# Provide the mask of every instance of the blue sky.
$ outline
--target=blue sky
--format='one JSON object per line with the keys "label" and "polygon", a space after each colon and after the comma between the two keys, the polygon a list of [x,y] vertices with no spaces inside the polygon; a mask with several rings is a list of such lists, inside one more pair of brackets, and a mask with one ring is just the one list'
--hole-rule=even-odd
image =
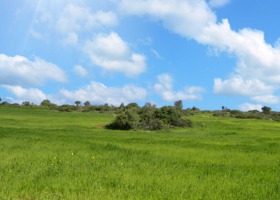
{"label": "blue sky", "polygon": [[172,0],[68,0],[1,0],[0,13],[0,95],[3,101],[14,103],[28,101],[38,104],[46,98],[57,104],[74,104],[75,100],[90,101],[92,105],[108,103],[117,106],[123,103],[137,102],[140,106],[149,101],[159,106],[170,105],[177,100],[182,100],[186,108],[195,106],[204,109],[219,109],[223,106],[233,109],[247,110],[258,109],[265,105],[280,111],[280,37],[279,14],[280,4],[278,0]]}

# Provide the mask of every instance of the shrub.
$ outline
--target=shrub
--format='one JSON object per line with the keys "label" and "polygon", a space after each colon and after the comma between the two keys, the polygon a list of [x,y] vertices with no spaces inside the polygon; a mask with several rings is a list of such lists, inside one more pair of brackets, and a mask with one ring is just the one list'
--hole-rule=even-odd
{"label": "shrub", "polygon": [[107,125],[107,128],[114,129],[128,130],[133,129],[139,129],[137,128],[148,130],[159,130],[165,127],[192,127],[192,122],[187,119],[182,119],[182,111],[181,107],[179,103],[175,104],[175,106],[165,106],[159,109],[153,105],[147,102],[144,107],[140,108],[134,104],[129,104],[129,106],[121,106],[114,121],[111,124]]}
{"label": "shrub", "polygon": [[266,106],[262,107],[262,110],[264,114],[269,114],[271,110],[271,108]]}
{"label": "shrub", "polygon": [[117,116],[115,120],[110,124],[106,127],[112,129],[128,130],[133,129],[137,129],[139,126],[140,119],[139,114],[134,110],[136,109],[125,109],[121,111],[120,111]]}
{"label": "shrub", "polygon": [[182,114],[182,112],[174,107],[170,106],[165,106],[160,109],[156,111],[155,116],[160,119],[164,122],[164,124],[171,126],[177,126],[178,122],[181,118]]}
{"label": "shrub", "polygon": [[180,127],[192,127],[193,125],[192,121],[188,119],[181,119],[177,121],[177,126]]}
{"label": "shrub", "polygon": [[72,105],[70,105],[64,104],[66,105],[59,106],[58,105],[57,110],[63,112],[67,112],[76,111],[77,109],[77,107]]}
{"label": "shrub", "polygon": [[141,128],[148,130],[159,130],[163,128],[164,128],[164,123],[162,122],[163,121],[157,118],[153,118],[155,119],[152,119],[148,121],[142,121],[140,127],[141,125]]}

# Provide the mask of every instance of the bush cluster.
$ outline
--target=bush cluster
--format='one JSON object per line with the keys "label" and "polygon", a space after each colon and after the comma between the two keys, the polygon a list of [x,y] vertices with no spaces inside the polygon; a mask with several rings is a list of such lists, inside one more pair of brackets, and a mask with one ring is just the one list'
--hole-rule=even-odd
{"label": "bush cluster", "polygon": [[134,106],[130,104],[126,107],[122,106],[120,107],[116,117],[112,123],[107,125],[107,128],[112,129],[128,130],[133,129],[155,130],[159,130],[164,128],[177,127],[192,127],[192,122],[188,119],[184,119],[182,116],[182,108],[179,106],[165,106],[161,108],[156,108],[153,104],[148,103],[141,108],[138,106]]}
{"label": "bush cluster", "polygon": [[220,111],[215,111],[213,115],[219,117],[230,117],[242,119],[262,119],[269,120],[280,121],[280,113],[278,112],[273,112],[270,107],[265,106],[263,107],[262,108],[262,112],[261,112],[257,110],[252,110],[245,112],[238,110],[230,110],[228,109]]}

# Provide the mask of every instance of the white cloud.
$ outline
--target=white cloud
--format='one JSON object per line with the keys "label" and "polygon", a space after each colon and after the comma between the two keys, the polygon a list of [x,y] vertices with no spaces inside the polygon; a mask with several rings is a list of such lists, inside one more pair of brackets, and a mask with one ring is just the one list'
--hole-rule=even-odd
{"label": "white cloud", "polygon": [[262,103],[273,104],[279,104],[280,101],[279,97],[272,95],[263,95],[259,96],[255,96],[250,99],[253,101]]}
{"label": "white cloud", "polygon": [[194,86],[190,87],[186,87],[184,90],[178,91],[177,92],[173,91],[173,81],[172,77],[168,74],[162,74],[158,76],[158,81],[154,86],[155,91],[166,101],[186,100],[198,100],[202,98],[202,94],[204,91],[204,89],[200,87],[196,87]]}
{"label": "white cloud", "polygon": [[147,15],[151,16],[155,19],[163,22],[164,26],[172,31],[181,35],[188,38],[195,38],[197,34],[201,32],[203,28],[216,21],[216,17],[207,4],[204,0],[186,0],[188,1],[176,0],[171,1],[169,0],[133,0],[135,1],[127,0],[122,0],[120,4],[120,8],[122,12],[129,14],[138,15]]}
{"label": "white cloud", "polygon": [[15,86],[3,85],[2,87],[12,93],[18,98],[18,102],[28,101],[32,103],[39,104],[45,99],[47,99],[47,96],[40,90],[35,88],[31,88],[27,89],[20,86]]}
{"label": "white cloud", "polygon": [[76,65],[74,68],[74,72],[78,74],[79,76],[84,77],[88,75],[88,73],[86,69],[82,66],[80,65]]}
{"label": "white cloud", "polygon": [[12,57],[2,54],[0,54],[0,85],[43,85],[45,81],[50,79],[59,82],[66,82],[67,80],[65,73],[57,66],[51,63],[45,61],[39,58],[35,58],[33,62],[24,57],[19,55]]}
{"label": "white cloud", "polygon": [[209,45],[216,48],[220,51],[225,51],[237,58],[237,65],[233,74],[235,74],[230,79],[222,81],[216,78],[215,82],[214,91],[220,94],[233,94],[250,96],[263,94],[270,95],[276,91],[276,87],[280,82],[280,49],[274,48],[269,44],[266,43],[264,37],[264,33],[260,31],[244,28],[237,32],[232,30],[228,21],[229,20],[224,20],[219,24],[214,24],[205,28],[201,35],[197,38],[199,42]]}
{"label": "white cloud", "polygon": [[239,109],[242,111],[246,111],[255,110],[262,111],[262,109],[263,105],[259,104],[244,103],[244,104],[239,105]]}
{"label": "white cloud", "polygon": [[225,80],[220,79],[218,78],[214,80],[214,91],[216,94],[235,95],[250,96],[257,95],[261,95],[269,93],[271,93],[274,91],[274,87],[265,84],[259,80],[255,79],[256,80],[245,80],[241,78],[243,77],[238,76],[234,76],[229,79]]}
{"label": "white cloud", "polygon": [[224,20],[219,24],[213,24],[212,26],[206,27],[198,38],[198,40],[202,43],[213,46],[221,51],[225,51],[232,55],[236,56],[238,61],[235,73],[243,78],[248,80],[255,79],[268,83],[272,83],[276,84],[280,83],[280,50],[272,47],[271,45],[266,43],[264,37],[264,33],[260,31],[248,29],[247,28],[243,29],[238,32],[233,31],[230,26],[228,20]]}
{"label": "white cloud", "polygon": [[61,99],[65,99],[66,103],[68,101],[74,102],[76,100],[85,101],[89,101],[93,104],[102,104],[106,103],[111,104],[117,106],[121,104],[122,103],[129,103],[134,101],[143,100],[146,98],[147,93],[145,89],[143,88],[131,85],[127,85],[122,87],[108,87],[101,83],[95,82],[90,82],[92,83],[88,85],[75,91],[71,91],[64,89],[63,88],[60,92]]}
{"label": "white cloud", "polygon": [[210,0],[209,3],[210,6],[213,7],[222,7],[230,3],[230,0]]}
{"label": "white cloud", "polygon": [[262,93],[265,88],[269,89],[268,94],[275,91],[275,87],[280,83],[280,50],[277,41],[274,47],[270,44],[266,43],[263,32],[258,30],[253,30],[248,28],[244,28],[238,31],[232,29],[228,20],[224,19],[219,23],[215,14],[208,5],[219,6],[225,5],[228,1],[217,0],[213,0],[208,4],[203,0],[184,0],[186,1],[176,0],[172,1],[166,0],[138,0],[134,1],[126,0],[121,0],[120,7],[124,13],[134,15],[143,15],[148,16],[163,23],[164,26],[170,30],[187,38],[190,38],[202,44],[209,46],[219,52],[227,52],[228,54],[237,58],[237,65],[233,73],[233,77],[240,77],[243,83],[237,84],[236,79],[231,78],[227,80],[216,79],[215,83],[215,93],[224,94],[232,93],[234,90],[236,94],[246,95],[242,90],[245,85],[246,93],[255,95],[256,91],[252,84],[256,83],[258,88],[260,88]]}
{"label": "white cloud", "polygon": [[[66,45],[78,45],[78,39],[82,38],[90,32],[94,31],[95,32],[118,25],[118,18],[117,14],[113,11],[108,10],[108,6],[114,3],[108,1],[104,2],[105,1],[96,0],[93,2],[82,0],[77,0],[73,1],[69,0],[61,0],[57,1],[53,0],[43,1],[29,0],[29,8],[32,8],[35,14],[32,23],[32,30],[31,35],[36,38],[44,36],[46,38],[54,37],[55,39],[59,38],[61,44]],[[50,33],[52,30],[51,34],[44,34],[46,33]],[[102,9],[106,9],[105,11]]]}
{"label": "white cloud", "polygon": [[135,76],[143,73],[146,69],[145,57],[140,54],[133,53],[126,42],[122,40],[122,38],[116,33],[112,32],[111,34],[105,35],[100,34],[91,40],[86,42],[84,49],[84,51],[89,57],[93,63],[93,64],[102,68],[107,71],[121,72],[129,76]]}
{"label": "white cloud", "polygon": [[112,12],[107,12],[101,11],[93,12],[88,8],[90,7],[76,5],[72,4],[67,4],[69,5],[66,5],[57,21],[56,26],[57,30],[58,30],[63,33],[74,32],[80,31],[83,30],[88,30],[94,28],[99,28],[103,26],[111,26],[116,25],[118,21],[117,18],[116,14]]}

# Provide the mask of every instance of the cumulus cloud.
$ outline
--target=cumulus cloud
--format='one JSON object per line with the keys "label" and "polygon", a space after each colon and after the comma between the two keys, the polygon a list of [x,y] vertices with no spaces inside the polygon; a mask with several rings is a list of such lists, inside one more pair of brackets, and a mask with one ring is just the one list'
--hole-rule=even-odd
{"label": "cumulus cloud", "polygon": [[146,65],[145,56],[138,54],[132,52],[128,44],[116,33],[113,32],[107,35],[103,34],[98,35],[91,40],[87,41],[84,48],[84,52],[88,55],[94,65],[98,66],[102,68],[107,71],[121,72],[129,76],[134,76],[138,75],[142,73],[146,70]]}
{"label": "cumulus cloud", "polygon": [[67,80],[65,73],[59,67],[54,64],[50,63],[39,58],[36,58],[32,61],[22,56],[16,55],[18,56],[11,57],[4,54],[0,54],[0,85],[31,85],[35,86],[44,84],[46,80],[53,80],[59,82],[66,82]]}
{"label": "cumulus cloud", "polygon": [[16,96],[18,100],[16,101],[20,102],[27,101],[37,104],[39,104],[45,99],[47,99],[47,96],[40,90],[36,88],[29,88],[27,89],[20,86],[16,86],[4,85],[2,87]]}
{"label": "cumulus cloud", "polygon": [[86,69],[82,66],[80,65],[76,65],[73,70],[74,70],[75,73],[82,77],[84,77],[88,75],[88,73]]}
{"label": "cumulus cloud", "polygon": [[260,31],[247,29],[243,29],[238,32],[232,31],[227,20],[224,20],[221,24],[205,29],[204,39],[200,38],[203,43],[209,44],[236,56],[238,61],[234,73],[235,78],[232,78],[222,81],[218,79],[215,80],[214,91],[220,94],[245,95],[245,96],[265,94],[266,95],[272,95],[276,90],[277,86],[280,82],[280,50],[266,43],[264,39],[264,33]]}
{"label": "cumulus cloud", "polygon": [[117,106],[121,104],[122,103],[127,103],[140,100],[144,100],[146,97],[147,93],[145,89],[144,88],[131,85],[126,85],[122,87],[109,87],[101,83],[97,82],[91,82],[90,84],[86,86],[74,91],[70,91],[65,89],[60,90],[60,98],[65,100],[66,102],[69,101],[73,102],[77,100],[84,101],[89,101],[93,104],[102,104],[106,103],[111,104]]}
{"label": "cumulus cloud", "polygon": [[236,56],[238,61],[235,73],[242,77],[246,79],[258,79],[270,83],[280,83],[280,50],[271,46],[271,45],[266,43],[264,37],[264,33],[261,31],[245,28],[237,32],[233,31],[230,26],[228,20],[224,20],[219,24],[214,24],[208,27],[206,27],[202,33],[198,38],[201,43],[207,44],[215,47],[222,51],[225,51],[232,55]]}
{"label": "cumulus cloud", "polygon": [[[210,47],[214,49],[218,52],[227,52],[228,54],[237,58],[237,64],[233,73],[235,78],[231,78],[227,80],[216,79],[214,89],[217,94],[229,94],[244,95],[250,94],[255,95],[256,91],[252,84],[257,83],[256,87],[261,89],[261,93],[268,87],[267,95],[275,92],[276,85],[280,83],[280,49],[277,41],[274,46],[265,42],[264,32],[247,28],[236,31],[232,29],[228,20],[224,19],[219,23],[215,14],[211,9],[209,5],[216,6],[221,6],[229,2],[224,0],[211,0],[208,5],[205,0],[188,0],[184,1],[178,0],[171,1],[167,0],[135,0],[137,1],[122,0],[120,4],[120,9],[126,13],[132,15],[142,15],[151,17],[158,21],[162,22],[165,27],[170,30],[187,38],[195,40],[199,43]],[[245,85],[246,92],[241,92],[244,88]]]}
{"label": "cumulus cloud", "polygon": [[247,112],[245,111],[255,110],[262,111],[262,109],[263,105],[259,104],[244,103],[244,104],[239,105],[239,109],[242,111]]}
{"label": "cumulus cloud", "polygon": [[166,101],[186,100],[198,100],[202,98],[202,94],[204,91],[204,89],[200,87],[196,87],[194,86],[190,87],[186,87],[186,88],[180,91],[173,91],[173,81],[172,77],[168,74],[162,74],[158,76],[158,80],[156,84],[154,86],[155,91]]}

